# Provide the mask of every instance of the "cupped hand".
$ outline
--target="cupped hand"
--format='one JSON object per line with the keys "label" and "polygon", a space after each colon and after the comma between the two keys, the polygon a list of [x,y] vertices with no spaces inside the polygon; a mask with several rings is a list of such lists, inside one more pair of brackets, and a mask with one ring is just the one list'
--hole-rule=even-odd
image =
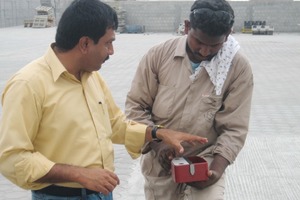
{"label": "cupped hand", "polygon": [[218,181],[222,175],[217,172],[218,171],[209,170],[207,176],[208,174],[208,180],[203,181],[191,182],[190,182],[186,184],[196,188],[200,190],[208,187],[212,185]]}
{"label": "cupped hand", "polygon": [[105,195],[107,195],[114,190],[116,186],[120,183],[120,181],[116,174],[108,170],[99,168],[88,168],[90,169],[85,168],[83,173],[80,175],[83,177],[80,183],[86,188],[90,189],[91,190],[103,193]]}
{"label": "cupped hand", "polygon": [[220,179],[228,165],[229,165],[229,161],[222,156],[218,154],[215,154],[212,162],[210,165],[210,170],[208,170],[208,180],[204,181],[187,183],[189,185],[197,188],[198,189],[203,189],[215,183]]}

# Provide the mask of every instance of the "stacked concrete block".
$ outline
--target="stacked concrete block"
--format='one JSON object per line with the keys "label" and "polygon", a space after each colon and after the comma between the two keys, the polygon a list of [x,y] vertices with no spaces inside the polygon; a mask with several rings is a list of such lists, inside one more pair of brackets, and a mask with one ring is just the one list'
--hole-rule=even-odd
{"label": "stacked concrete block", "polygon": [[52,7],[44,6],[38,6],[36,9],[37,13],[38,14],[34,16],[33,23],[32,27],[35,28],[40,28],[53,27],[55,24],[55,19],[53,9]]}

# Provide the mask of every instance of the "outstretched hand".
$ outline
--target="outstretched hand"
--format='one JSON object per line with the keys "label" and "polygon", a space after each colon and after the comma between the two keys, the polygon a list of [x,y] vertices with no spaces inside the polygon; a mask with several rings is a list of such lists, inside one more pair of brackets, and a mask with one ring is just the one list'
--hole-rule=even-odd
{"label": "outstretched hand", "polygon": [[170,129],[159,129],[157,132],[157,136],[158,138],[163,140],[164,142],[165,143],[169,145],[175,149],[177,153],[182,154],[184,153],[184,149],[181,143],[183,142],[187,142],[194,145],[197,143],[199,143],[203,144],[208,142],[207,138],[202,137],[186,133],[172,130]]}

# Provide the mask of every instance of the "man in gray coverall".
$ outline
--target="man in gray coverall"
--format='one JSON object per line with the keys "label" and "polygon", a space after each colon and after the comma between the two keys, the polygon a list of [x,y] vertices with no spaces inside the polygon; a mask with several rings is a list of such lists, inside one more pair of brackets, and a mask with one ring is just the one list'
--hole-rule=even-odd
{"label": "man in gray coverall", "polygon": [[163,142],[152,141],[145,145],[141,163],[142,172],[145,179],[145,191],[146,199],[150,200],[157,199],[161,200],[188,199],[198,200],[202,199],[209,200],[217,200],[224,199],[225,181],[225,170],[229,164],[233,163],[245,142],[248,131],[253,84],[253,77],[250,64],[247,59],[241,52],[238,42],[230,35],[234,21],[234,12],[228,2],[221,0],[198,0],[191,6],[190,19],[185,21],[185,31],[186,35],[171,39],[150,49],[140,62],[126,101],[126,113],[128,118],[151,125],[162,125],[163,127],[186,132],[208,138],[208,143],[194,146],[185,143],[185,156],[200,156],[206,159],[209,164],[208,181],[203,181],[178,184],[173,181],[171,175],[171,160],[176,156],[175,151]]}

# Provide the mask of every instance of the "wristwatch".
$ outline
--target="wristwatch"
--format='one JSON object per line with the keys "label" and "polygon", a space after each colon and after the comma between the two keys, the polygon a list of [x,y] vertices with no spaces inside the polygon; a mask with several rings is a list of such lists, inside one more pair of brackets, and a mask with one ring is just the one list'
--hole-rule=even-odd
{"label": "wristwatch", "polygon": [[161,139],[157,138],[157,134],[156,133],[158,129],[165,128],[161,125],[154,125],[152,128],[151,134],[152,136],[152,140],[155,141],[159,142],[162,141]]}

